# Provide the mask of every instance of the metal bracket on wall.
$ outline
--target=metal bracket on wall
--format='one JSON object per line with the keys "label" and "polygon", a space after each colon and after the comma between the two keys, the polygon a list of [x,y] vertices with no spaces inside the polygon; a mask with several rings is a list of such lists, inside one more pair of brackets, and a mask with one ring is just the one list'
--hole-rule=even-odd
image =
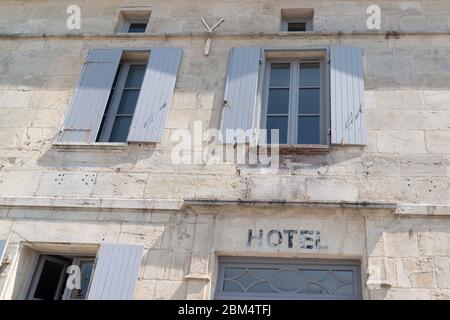
{"label": "metal bracket on wall", "polygon": [[[216,28],[224,21],[224,18],[221,18],[216,24],[211,27],[208,24],[204,18],[201,19],[201,20],[203,24],[208,31],[209,34],[211,35]],[[211,43],[211,38],[209,37],[206,42],[204,54],[207,56],[209,55]]]}

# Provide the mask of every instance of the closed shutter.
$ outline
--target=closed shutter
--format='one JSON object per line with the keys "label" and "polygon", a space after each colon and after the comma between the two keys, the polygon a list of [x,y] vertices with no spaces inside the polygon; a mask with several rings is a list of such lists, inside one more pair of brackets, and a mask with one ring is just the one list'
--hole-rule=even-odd
{"label": "closed shutter", "polygon": [[86,61],[78,84],[63,126],[61,134],[59,138],[59,142],[70,143],[90,143],[95,142],[102,118],[106,106],[121,57],[122,53],[122,49],[92,49],[89,53]]}
{"label": "closed shutter", "polygon": [[8,240],[0,240],[0,266],[2,265],[3,259],[6,251],[7,241]]}
{"label": "closed shutter", "polygon": [[245,131],[253,128],[259,120],[254,117],[258,115],[257,109],[258,93],[258,85],[261,66],[262,53],[262,49],[258,47],[249,47],[247,48],[233,48],[230,53],[224,99],[225,103],[223,110],[221,124],[221,132],[225,143],[234,143],[234,135],[227,134],[227,130],[236,130],[241,129]]}
{"label": "closed shutter", "polygon": [[112,244],[101,244],[92,280],[88,294],[88,300],[129,300],[133,299],[141,263],[144,248],[140,245]]}
{"label": "closed shutter", "polygon": [[367,132],[364,113],[364,78],[362,60],[362,50],[358,48],[342,46],[330,46],[330,83],[331,105],[331,138],[332,144],[363,145],[367,144]]}
{"label": "closed shutter", "polygon": [[128,138],[128,142],[160,142],[162,138],[169,107],[174,89],[176,81],[182,54],[182,49],[178,48],[156,48],[151,50],[149,61],[142,85],[140,95],[137,103]]}

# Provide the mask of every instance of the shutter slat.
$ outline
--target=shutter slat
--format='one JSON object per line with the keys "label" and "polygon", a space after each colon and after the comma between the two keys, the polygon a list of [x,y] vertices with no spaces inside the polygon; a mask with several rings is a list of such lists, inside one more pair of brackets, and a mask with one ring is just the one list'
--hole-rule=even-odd
{"label": "shutter slat", "polygon": [[100,125],[106,106],[121,57],[122,53],[122,49],[92,49],[89,53],[84,66],[67,114],[64,123],[59,142],[91,143],[95,142]]}
{"label": "shutter slat", "polygon": [[330,46],[330,53],[331,64],[330,77],[331,115],[331,123],[332,135],[331,140],[333,145],[334,144],[363,145],[367,143],[367,131],[363,112],[364,96],[364,78],[362,64],[362,50],[359,48],[340,46]]}
{"label": "shutter slat", "polygon": [[230,53],[224,100],[226,101],[226,105],[223,109],[221,125],[222,136],[225,143],[234,143],[234,137],[228,137],[226,133],[228,129],[234,130],[241,129],[245,131],[249,129],[253,128],[254,116],[256,108],[258,89],[258,84],[260,68],[261,48],[257,47],[250,47],[248,48],[233,48]]}
{"label": "shutter slat", "polygon": [[110,244],[102,244],[100,248],[91,284],[88,295],[88,300],[129,300],[133,299],[141,263],[144,247],[140,245]]}
{"label": "shutter slat", "polygon": [[7,241],[8,240],[0,240],[0,266],[2,265],[3,259],[6,251]]}
{"label": "shutter slat", "polygon": [[128,142],[160,142],[164,132],[165,124],[175,85],[182,55],[182,48],[156,48],[151,50],[149,64],[148,62],[147,67],[129,133],[128,138]]}

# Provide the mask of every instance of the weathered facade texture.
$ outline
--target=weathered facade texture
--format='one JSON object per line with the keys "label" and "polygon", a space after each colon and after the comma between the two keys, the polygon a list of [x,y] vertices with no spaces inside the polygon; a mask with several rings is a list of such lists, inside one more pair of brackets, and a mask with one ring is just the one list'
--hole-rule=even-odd
{"label": "weathered facade texture", "polygon": [[[220,281],[219,262],[222,256],[296,259],[351,260],[360,263],[360,297],[364,299],[450,299],[450,2],[445,0],[375,1],[308,0],[150,1],[77,1],[81,11],[81,29],[67,30],[69,0],[12,1],[2,0],[0,12],[0,239],[8,240],[0,271],[0,299],[24,299],[27,295],[38,254],[95,254],[101,243],[140,244],[144,248],[134,299],[214,299]],[[262,170],[254,166],[229,163],[207,164],[174,163],[171,156],[175,141],[170,137],[176,129],[194,130],[194,121],[202,121],[204,128],[220,128],[230,49],[237,47],[303,48],[342,45],[362,48],[365,97],[364,113],[367,129],[367,145],[331,145],[329,150],[315,154],[297,152],[280,155],[280,170]],[[89,50],[95,48],[163,48],[182,48],[183,53],[161,140],[156,143],[69,145],[55,143],[60,132]],[[281,32],[282,8],[314,8],[313,31],[293,33]],[[146,33],[117,33],[120,10],[151,10]],[[381,9],[381,30],[368,30],[366,9],[375,2]],[[320,233],[320,241],[308,246],[298,240],[302,229]],[[207,33],[201,17],[211,25],[220,19],[225,19],[211,34]],[[211,43],[209,55],[205,57],[205,42],[210,37]],[[295,230],[290,244],[287,230]]]}

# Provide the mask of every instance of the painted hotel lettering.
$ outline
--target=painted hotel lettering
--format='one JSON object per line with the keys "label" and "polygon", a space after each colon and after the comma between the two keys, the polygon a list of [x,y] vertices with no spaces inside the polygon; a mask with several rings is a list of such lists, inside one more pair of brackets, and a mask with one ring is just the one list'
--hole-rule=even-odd
{"label": "painted hotel lettering", "polygon": [[266,245],[274,248],[282,246],[283,242],[285,243],[288,248],[297,248],[311,250],[325,248],[320,243],[320,231],[314,230],[293,230],[289,229],[281,230],[274,229],[269,231],[265,234],[263,229],[256,230],[250,229],[248,231],[247,246],[251,247],[255,244],[260,247]]}

